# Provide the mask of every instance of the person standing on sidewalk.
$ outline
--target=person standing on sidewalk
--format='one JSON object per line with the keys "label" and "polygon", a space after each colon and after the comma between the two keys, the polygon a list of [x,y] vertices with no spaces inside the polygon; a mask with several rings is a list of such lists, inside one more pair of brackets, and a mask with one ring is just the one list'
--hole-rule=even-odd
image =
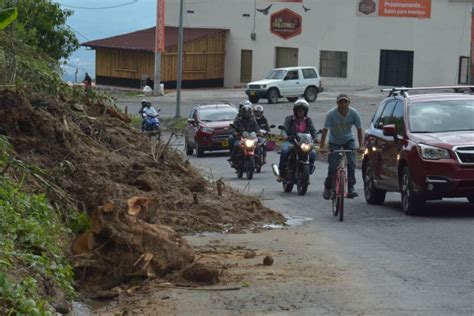
{"label": "person standing on sidewalk", "polygon": [[[364,153],[363,142],[363,132],[361,126],[361,122],[360,115],[357,110],[349,106],[351,101],[350,97],[346,94],[339,94],[337,98],[337,107],[333,108],[327,113],[321,138],[320,145],[320,152],[326,152],[325,143],[328,130],[330,131],[328,149],[358,149],[359,153]],[[323,196],[326,200],[330,198],[333,185],[333,181],[339,161],[339,153],[330,153],[328,159],[329,164],[328,173],[324,183],[324,191]],[[348,163],[348,198],[353,198],[358,196],[354,189],[356,181],[355,176],[355,153],[347,153]],[[354,135],[352,131],[352,126],[356,126],[359,148],[356,147]]]}

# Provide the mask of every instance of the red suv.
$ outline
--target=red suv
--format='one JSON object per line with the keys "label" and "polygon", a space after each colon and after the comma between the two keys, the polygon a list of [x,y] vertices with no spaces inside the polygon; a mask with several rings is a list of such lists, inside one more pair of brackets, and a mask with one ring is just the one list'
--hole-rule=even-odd
{"label": "red suv", "polygon": [[[414,88],[395,88],[381,91],[390,91],[389,97],[383,100],[375,113],[365,134],[365,143],[366,151],[364,155],[362,165],[365,198],[368,204],[383,204],[387,191],[400,192],[402,208],[408,216],[424,209],[426,201],[455,197],[465,197],[474,204],[474,95],[457,93],[438,93],[414,95],[408,95],[408,90],[418,90]],[[453,87],[458,91],[460,87]]]}
{"label": "red suv", "polygon": [[228,141],[228,137],[233,132],[229,125],[231,124],[237,115],[238,111],[232,104],[220,103],[222,104],[195,105],[189,114],[187,121],[187,126],[185,130],[185,150],[187,155],[192,155],[194,150],[196,151],[196,157],[202,157],[205,151],[224,150],[228,150],[230,145]]}

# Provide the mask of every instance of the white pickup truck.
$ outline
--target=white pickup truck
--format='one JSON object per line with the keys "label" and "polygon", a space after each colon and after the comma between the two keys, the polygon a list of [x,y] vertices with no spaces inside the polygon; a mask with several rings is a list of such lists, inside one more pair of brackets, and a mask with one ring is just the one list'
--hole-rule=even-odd
{"label": "white pickup truck", "polygon": [[272,70],[266,79],[261,80],[248,83],[246,91],[250,102],[254,103],[258,103],[259,99],[266,98],[270,104],[277,103],[278,98],[285,97],[291,102],[296,101],[298,97],[303,97],[309,102],[314,102],[317,98],[318,93],[322,92],[323,89],[318,71],[315,67],[293,67],[279,68]]}

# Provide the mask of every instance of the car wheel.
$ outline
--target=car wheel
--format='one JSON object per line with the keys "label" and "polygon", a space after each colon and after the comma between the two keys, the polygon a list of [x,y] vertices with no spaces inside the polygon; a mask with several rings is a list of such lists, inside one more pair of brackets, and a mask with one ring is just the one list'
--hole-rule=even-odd
{"label": "car wheel", "polygon": [[367,204],[379,205],[384,203],[386,192],[385,190],[381,190],[376,188],[374,184],[373,173],[372,168],[368,160],[363,166],[364,193]]}
{"label": "car wheel", "polygon": [[271,104],[273,104],[277,103],[279,95],[279,94],[277,90],[278,89],[272,88],[267,93],[268,102]]}
{"label": "car wheel", "polygon": [[200,146],[198,142],[196,142],[196,146],[195,148],[196,152],[196,156],[199,157],[203,157],[204,155],[204,149]]}
{"label": "car wheel", "polygon": [[402,171],[402,174],[400,182],[401,199],[402,205],[402,210],[408,215],[415,215],[424,209],[426,204],[426,200],[421,197],[416,196],[413,188],[413,184],[410,173],[408,167],[405,166]]}
{"label": "car wheel", "polygon": [[307,102],[312,102],[316,101],[318,94],[318,90],[314,87],[308,87],[305,92],[304,94],[304,98],[305,98]]}
{"label": "car wheel", "polygon": [[253,104],[254,104],[258,103],[259,99],[260,98],[256,97],[252,96],[253,97],[249,97],[249,101]]}
{"label": "car wheel", "polygon": [[192,155],[193,153],[193,148],[189,146],[189,144],[187,138],[185,138],[185,149],[186,155]]}
{"label": "car wheel", "polygon": [[290,102],[294,102],[299,98],[295,97],[287,97],[287,100]]}

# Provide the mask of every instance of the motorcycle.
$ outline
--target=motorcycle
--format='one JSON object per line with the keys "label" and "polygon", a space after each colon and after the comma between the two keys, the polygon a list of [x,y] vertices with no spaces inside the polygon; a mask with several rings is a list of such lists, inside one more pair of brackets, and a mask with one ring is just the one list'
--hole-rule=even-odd
{"label": "motorcycle", "polygon": [[[282,182],[283,186],[284,192],[291,192],[296,183],[298,195],[304,195],[307,191],[309,184],[309,178],[314,170],[310,170],[315,166],[310,166],[309,159],[309,155],[313,147],[313,141],[310,133],[297,133],[296,136],[289,137],[289,141],[295,143],[290,152],[286,167],[286,174]],[[278,166],[273,163],[272,169],[277,177],[279,174]],[[277,127],[282,130],[286,130],[284,126]]]}
{"label": "motorcycle", "polygon": [[[235,156],[232,162],[232,166],[236,169],[236,171],[238,178],[242,178],[243,174],[246,173],[247,179],[252,180],[255,168],[255,151],[257,146],[258,140],[257,136],[255,132],[243,132],[240,140],[239,145],[238,151]],[[230,126],[235,129],[232,123]]]}
{"label": "motorcycle", "polygon": [[158,139],[159,141],[161,132],[160,128],[160,124],[159,115],[160,117],[159,110],[158,109],[158,113],[154,115],[145,113],[142,113],[142,119],[143,117],[142,126],[142,132],[149,132],[151,136],[152,135],[156,135],[157,141]]}
{"label": "motorcycle", "polygon": [[[267,143],[266,135],[270,133],[262,129],[259,133],[258,141],[257,146],[255,152],[255,172],[260,174],[262,166],[265,164],[265,154]],[[276,126],[274,125],[270,125],[270,128],[274,128]]]}

